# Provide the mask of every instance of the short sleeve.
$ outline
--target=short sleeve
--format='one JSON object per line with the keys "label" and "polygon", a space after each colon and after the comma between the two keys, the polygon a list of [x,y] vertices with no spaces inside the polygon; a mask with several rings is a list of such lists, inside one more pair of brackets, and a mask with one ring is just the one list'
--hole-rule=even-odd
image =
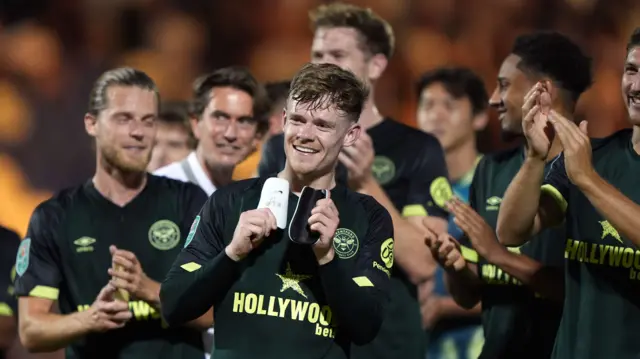
{"label": "short sleeve", "polygon": [[362,244],[361,253],[356,263],[356,276],[352,279],[360,286],[372,285],[381,290],[385,290],[388,286],[390,275],[394,262],[394,251],[393,226],[391,218],[386,209],[371,197],[367,197],[364,201],[365,210],[368,215],[368,229]]}
{"label": "short sleeve", "polygon": [[258,176],[268,176],[280,172],[284,167],[286,160],[284,149],[284,138],[282,134],[279,134],[268,139],[262,147],[262,151],[260,161],[258,165]]}
{"label": "short sleeve", "polygon": [[15,289],[16,296],[33,296],[53,300],[57,300],[62,279],[58,247],[55,241],[56,232],[61,217],[56,208],[48,204],[38,206],[32,215],[27,232],[27,237],[21,241],[16,255],[15,268],[16,272]]}
{"label": "short sleeve", "polygon": [[16,305],[17,303],[14,294],[15,266],[14,267],[16,253],[20,244],[20,238],[16,232],[0,229],[0,233],[2,233],[0,240],[0,316],[13,316],[17,311]]}
{"label": "short sleeve", "polygon": [[407,203],[403,209],[402,213],[404,217],[419,216],[433,216],[448,219],[449,215],[445,208],[445,203],[452,197],[452,190],[448,178],[448,174],[444,157],[444,153],[441,146],[435,137],[428,135],[424,144],[422,153],[416,156],[416,160],[419,161],[416,171],[410,180]]}
{"label": "short sleeve", "polygon": [[560,153],[551,163],[550,168],[545,177],[541,190],[542,194],[552,197],[560,207],[563,213],[565,212],[568,204],[568,197],[570,182],[567,175],[565,166],[564,153]]}
{"label": "short sleeve", "polygon": [[223,197],[221,190],[215,192],[204,204],[198,214],[194,219],[185,242],[185,246],[176,260],[174,266],[178,266],[187,271],[191,272],[197,270],[203,265],[217,256],[225,247],[223,235],[226,219],[224,214],[229,211],[225,208],[229,205]]}

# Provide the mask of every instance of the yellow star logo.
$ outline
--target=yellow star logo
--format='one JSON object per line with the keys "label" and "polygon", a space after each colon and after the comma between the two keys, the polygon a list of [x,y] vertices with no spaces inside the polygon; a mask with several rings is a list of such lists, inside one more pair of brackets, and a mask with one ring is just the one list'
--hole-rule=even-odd
{"label": "yellow star logo", "polygon": [[604,239],[607,235],[611,235],[614,238],[621,243],[623,243],[622,239],[617,231],[608,221],[604,220],[599,222],[602,227],[602,234],[601,239]]}
{"label": "yellow star logo", "polygon": [[287,263],[287,267],[285,273],[286,274],[281,274],[275,273],[281,279],[283,283],[280,292],[283,292],[288,289],[292,289],[304,297],[307,298],[306,294],[304,292],[299,283],[300,281],[308,279],[313,276],[308,275],[304,275],[294,274],[292,271],[289,263]]}

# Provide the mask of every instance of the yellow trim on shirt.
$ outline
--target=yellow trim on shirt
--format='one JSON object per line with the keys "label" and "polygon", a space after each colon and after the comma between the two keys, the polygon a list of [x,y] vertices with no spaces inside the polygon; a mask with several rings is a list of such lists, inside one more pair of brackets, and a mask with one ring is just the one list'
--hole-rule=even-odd
{"label": "yellow trim on shirt", "polygon": [[405,217],[410,217],[427,216],[428,214],[424,206],[419,204],[413,204],[411,205],[407,205],[403,208],[402,212],[402,216]]}
{"label": "yellow trim on shirt", "polygon": [[58,288],[48,287],[50,286],[37,285],[29,292],[29,296],[36,297],[53,300],[57,300],[59,295],[59,290]]}
{"label": "yellow trim on shirt", "polygon": [[365,276],[359,276],[361,277],[356,277],[352,278],[357,285],[361,287],[372,287],[375,285]]}
{"label": "yellow trim on shirt", "polygon": [[464,259],[472,263],[477,263],[478,261],[478,255],[476,251],[474,249],[464,246],[461,245],[461,253]]}
{"label": "yellow trim on shirt", "polygon": [[567,208],[568,204],[566,200],[563,196],[560,191],[553,186],[549,184],[544,184],[541,188],[541,192],[546,194],[552,197],[560,207],[563,213],[565,213]]}
{"label": "yellow trim on shirt", "polygon": [[10,306],[6,303],[0,302],[0,316],[13,316],[13,311]]}

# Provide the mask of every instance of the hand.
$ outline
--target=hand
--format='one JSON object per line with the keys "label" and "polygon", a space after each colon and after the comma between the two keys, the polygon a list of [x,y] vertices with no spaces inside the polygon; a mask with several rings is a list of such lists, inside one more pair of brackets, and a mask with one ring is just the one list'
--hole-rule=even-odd
{"label": "hand", "polygon": [[102,332],[123,327],[132,316],[128,303],[123,301],[115,300],[114,295],[118,288],[109,283],[103,287],[91,306],[86,312],[89,326],[93,332]]}
{"label": "hand", "polygon": [[551,104],[551,98],[546,84],[538,83],[525,95],[524,104],[522,108],[523,114],[523,133],[528,143],[527,150],[528,157],[546,161],[553,137],[553,133],[548,133],[547,120]]}
{"label": "hand", "polygon": [[330,197],[330,191],[327,189],[327,198],[318,200],[311,213],[308,223],[312,231],[319,233],[319,240],[313,246],[313,250],[320,265],[326,264],[332,260],[335,254],[333,246],[333,239],[339,224],[339,213],[336,206]]}
{"label": "hand", "polygon": [[269,208],[263,208],[246,211],[241,214],[230,244],[225,249],[226,254],[236,262],[246,257],[253,249],[258,247],[272,232],[277,229],[277,223],[274,215]]}
{"label": "hand", "polygon": [[448,204],[449,209],[454,215],[454,221],[458,226],[468,237],[477,253],[491,262],[490,258],[494,255],[505,249],[497,240],[494,230],[485,222],[483,218],[468,205],[464,203],[457,198],[453,198]]}
{"label": "hand", "polygon": [[445,270],[458,272],[462,270],[466,267],[466,262],[461,253],[460,244],[452,237],[446,233],[437,236],[432,232],[425,240],[426,245],[430,248],[432,255]]}
{"label": "hand", "polygon": [[150,289],[152,279],[147,277],[142,268],[134,253],[125,250],[119,249],[112,244],[109,248],[112,258],[112,268],[108,268],[108,273],[112,278],[111,284],[117,289],[121,289],[126,291],[135,297],[149,303],[156,302],[158,295],[156,292],[155,296]]}
{"label": "hand", "polygon": [[348,177],[349,185],[352,189],[357,190],[361,189],[366,182],[373,180],[372,167],[375,155],[371,138],[363,131],[358,139],[353,146],[344,147],[338,157],[348,171]]}
{"label": "hand", "polygon": [[578,127],[576,125],[555,111],[551,111],[549,120],[553,125],[555,131],[563,146],[565,164],[567,175],[571,182],[580,188],[586,185],[593,177],[596,173],[592,163],[592,150],[587,129],[587,121],[582,121]]}

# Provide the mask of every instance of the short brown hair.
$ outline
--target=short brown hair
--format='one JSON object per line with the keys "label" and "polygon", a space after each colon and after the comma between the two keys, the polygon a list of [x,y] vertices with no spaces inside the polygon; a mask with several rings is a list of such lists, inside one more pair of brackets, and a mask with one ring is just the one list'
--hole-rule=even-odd
{"label": "short brown hair", "polygon": [[247,68],[235,66],[222,68],[200,77],[194,82],[193,91],[193,97],[190,110],[192,117],[200,118],[208,105],[210,100],[211,91],[215,88],[222,87],[230,87],[245,92],[251,96],[253,100],[253,114],[257,124],[257,130],[258,134],[265,134],[269,127],[268,117],[269,115],[269,105],[264,88],[255,78]]}
{"label": "short brown hair", "polygon": [[178,126],[184,130],[188,135],[188,140],[187,144],[190,149],[195,149],[197,146],[197,140],[194,135],[189,122],[189,106],[188,102],[182,101],[169,101],[161,103],[159,115],[157,120],[161,123],[164,123],[168,125]]}
{"label": "short brown hair", "polygon": [[343,27],[352,28],[358,31],[363,38],[363,49],[371,55],[382,54],[388,59],[393,55],[395,44],[395,40],[392,28],[389,23],[376,14],[369,8],[363,8],[353,5],[336,2],[326,5],[322,5],[310,12],[309,15],[312,30],[316,32],[318,28],[325,27],[333,28],[336,27]]}
{"label": "short brown hair", "polygon": [[323,109],[334,107],[344,116],[357,123],[365,103],[369,95],[369,90],[366,85],[359,80],[354,74],[335,65],[331,64],[314,64],[308,63],[302,67],[292,80],[289,95],[289,99],[305,104],[310,104],[310,108],[314,110]]}

